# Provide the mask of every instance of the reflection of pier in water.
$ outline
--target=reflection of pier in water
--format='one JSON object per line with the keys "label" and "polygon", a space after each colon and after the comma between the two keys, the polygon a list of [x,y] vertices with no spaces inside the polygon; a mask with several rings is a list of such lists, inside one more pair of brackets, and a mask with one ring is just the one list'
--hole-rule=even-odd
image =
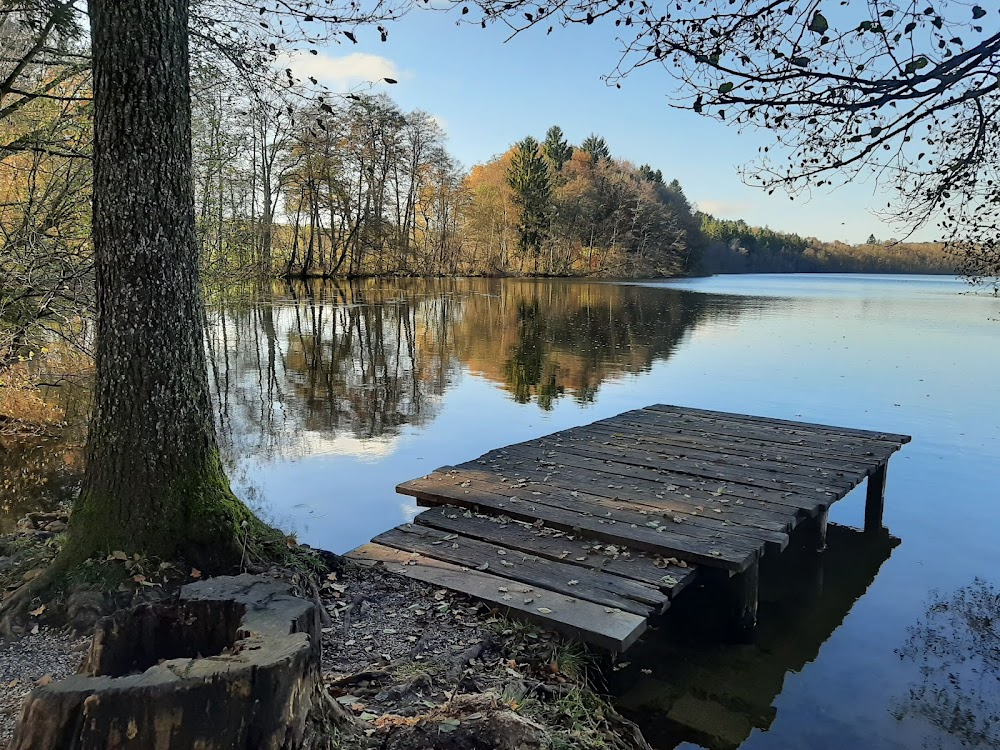
{"label": "reflection of pier in water", "polygon": [[755,728],[766,730],[776,717],[775,698],[781,693],[787,673],[799,671],[816,658],[822,646],[844,621],[856,601],[863,595],[899,541],[885,533],[875,538],[853,529],[830,524],[825,552],[817,553],[805,547],[791,548],[775,559],[776,569],[762,574],[758,630],[754,645],[727,645],[712,630],[720,620],[711,616],[711,595],[695,589],[679,599],[663,626],[663,637],[648,636],[627,655],[628,665],[609,676],[620,710],[638,723],[652,746],[658,750],[673,748],[686,740],[716,750],[730,750],[739,746]]}

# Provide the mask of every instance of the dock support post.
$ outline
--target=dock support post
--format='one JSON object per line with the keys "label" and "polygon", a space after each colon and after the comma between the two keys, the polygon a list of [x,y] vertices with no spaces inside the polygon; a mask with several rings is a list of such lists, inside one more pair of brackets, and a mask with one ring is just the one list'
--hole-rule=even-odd
{"label": "dock support post", "polygon": [[731,618],[730,629],[733,640],[739,643],[747,643],[752,642],[757,622],[757,616],[759,592],[759,560],[755,560],[747,569],[732,576],[728,582],[731,611]]}
{"label": "dock support post", "polygon": [[867,488],[864,529],[866,533],[874,534],[882,531],[882,524],[886,479],[887,463],[883,463],[867,480]]}
{"label": "dock support post", "polygon": [[813,545],[816,551],[820,552],[825,551],[829,511],[829,508],[823,508],[815,518],[810,520],[809,525],[809,537],[806,543]]}

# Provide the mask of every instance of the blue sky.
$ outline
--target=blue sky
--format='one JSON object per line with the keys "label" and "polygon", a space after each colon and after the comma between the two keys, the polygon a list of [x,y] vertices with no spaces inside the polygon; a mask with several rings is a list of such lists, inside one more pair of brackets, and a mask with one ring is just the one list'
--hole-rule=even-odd
{"label": "blue sky", "polygon": [[739,132],[733,127],[668,107],[666,95],[674,84],[663,70],[643,69],[624,81],[620,90],[605,84],[600,77],[613,69],[620,49],[613,25],[600,23],[557,30],[547,37],[544,28],[532,30],[503,43],[509,32],[500,27],[456,26],[457,13],[416,11],[389,25],[389,41],[382,43],[375,29],[359,29],[358,44],[329,45],[319,56],[304,56],[296,72],[314,75],[336,90],[384,75],[399,79],[398,85],[379,85],[405,109],[422,109],[437,117],[449,136],[449,149],[466,167],[488,160],[528,134],[541,138],[550,125],[559,124],[571,142],[578,143],[593,131],[606,138],[615,156],[661,169],[669,179],[678,178],[690,200],[713,214],[823,239],[862,242],[872,233],[881,240],[903,233],[883,223],[872,211],[884,207],[891,196],[876,192],[873,181],[840,187],[831,192],[816,191],[808,202],[777,194],[773,196],[742,184],[737,167],[755,157],[759,146],[771,143],[767,133]]}

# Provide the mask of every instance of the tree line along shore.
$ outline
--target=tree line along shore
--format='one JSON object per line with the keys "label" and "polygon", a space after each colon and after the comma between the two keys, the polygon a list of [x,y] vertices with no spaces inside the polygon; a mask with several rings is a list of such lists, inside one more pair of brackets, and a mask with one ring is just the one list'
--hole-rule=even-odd
{"label": "tree line along shore", "polygon": [[[645,163],[639,166],[614,156],[611,146],[597,134],[572,145],[556,125],[540,141],[530,135],[483,164],[465,170],[448,152],[444,131],[429,113],[403,111],[386,95],[369,95],[289,106],[284,99],[242,96],[218,73],[196,67],[193,104],[193,171],[196,229],[204,282],[215,284],[270,278],[345,278],[371,276],[540,276],[624,278],[759,272],[955,273],[956,259],[939,244],[875,240],[858,245],[822,241],[699,212],[678,181]],[[5,118],[8,140],[26,143],[59,141],[61,149],[0,150],[0,365],[40,350],[55,327],[65,332],[94,307],[91,235],[91,113],[88,72],[69,74],[57,68],[50,86],[64,98],[37,98]]]}
{"label": "tree line along shore", "polygon": [[[940,244],[870,240],[860,245],[823,241],[701,213],[685,195],[683,187],[660,170],[615,157],[612,146],[596,134],[572,145],[556,125],[539,140],[529,135],[493,158],[466,171],[448,151],[445,134],[436,119],[424,111],[405,112],[385,94],[289,102],[287,98],[242,92],[219,72],[200,65],[194,69],[192,137],[196,227],[204,280],[215,281],[255,278],[313,278],[406,275],[433,276],[567,276],[642,277],[741,272],[825,272],[955,273],[956,261]],[[91,192],[92,111],[89,70],[55,65],[36,72],[48,92],[5,115],[0,167],[0,360],[23,354],[39,324],[49,328],[92,307]]]}

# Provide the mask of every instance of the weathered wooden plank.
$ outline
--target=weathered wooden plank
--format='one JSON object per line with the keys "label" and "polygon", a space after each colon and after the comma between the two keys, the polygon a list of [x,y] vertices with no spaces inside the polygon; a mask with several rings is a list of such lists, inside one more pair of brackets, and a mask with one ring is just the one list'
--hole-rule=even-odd
{"label": "weathered wooden plank", "polygon": [[785,434],[842,440],[861,445],[880,445],[884,447],[897,449],[907,441],[877,433],[865,434],[865,431],[804,422],[794,422],[763,417],[753,417],[746,415],[722,413],[710,414],[700,413],[696,410],[662,409],[656,406],[649,406],[637,411],[671,417],[698,421],[715,422],[744,426],[754,429],[765,430],[778,434]]}
{"label": "weathered wooden plank", "polygon": [[814,456],[805,454],[797,454],[778,456],[775,450],[766,455],[761,452],[748,455],[733,445],[733,441],[705,441],[698,443],[683,439],[659,438],[649,430],[636,430],[631,432],[624,429],[614,431],[598,426],[585,426],[573,432],[555,433],[545,439],[567,442],[582,441],[624,446],[629,449],[649,452],[655,455],[666,455],[710,461],[752,470],[811,478],[853,478],[858,476],[862,479],[867,475],[869,464],[843,462],[839,465],[833,465]]}
{"label": "weathered wooden plank", "polygon": [[445,469],[447,476],[442,481],[473,493],[484,492],[508,501],[538,503],[619,523],[654,528],[660,533],[667,532],[709,541],[722,540],[729,546],[745,549],[759,550],[766,544],[776,551],[782,551],[788,544],[788,534],[765,529],[728,524],[707,516],[693,517],[689,514],[644,511],[631,502],[599,497],[574,490],[568,494],[554,494],[546,491],[546,486],[539,484],[512,485],[493,480],[492,473],[474,469]]}
{"label": "weathered wooden plank", "polygon": [[783,496],[787,493],[816,499],[818,503],[828,504],[845,495],[850,489],[826,487],[807,487],[802,483],[786,484],[776,481],[764,480],[748,475],[741,476],[737,471],[717,471],[713,469],[680,462],[661,467],[650,467],[628,462],[627,457],[615,458],[599,451],[576,445],[568,445],[558,450],[551,449],[543,452],[536,448],[525,448],[517,444],[485,454],[484,458],[505,457],[516,457],[528,460],[547,460],[553,463],[573,464],[581,458],[601,462],[603,470],[623,476],[633,476],[652,479],[657,476],[688,477],[708,486],[714,486],[713,492],[720,486],[725,486],[730,494],[736,494],[739,490],[765,492]]}
{"label": "weathered wooden plank", "polygon": [[610,607],[615,607],[644,616],[662,613],[668,607],[669,597],[659,589],[605,572],[598,572],[542,558],[494,544],[424,526],[404,525],[385,532],[374,538],[373,542],[410,552],[414,552],[457,565],[487,571],[499,577],[542,588]]}
{"label": "weathered wooden plank", "polygon": [[540,457],[533,453],[521,453],[516,450],[503,449],[485,454],[481,459],[461,465],[471,468],[472,464],[482,462],[483,466],[511,471],[535,471],[540,460],[555,466],[573,467],[586,471],[583,481],[592,484],[603,484],[617,488],[628,478],[632,483],[647,482],[659,487],[660,493],[671,492],[681,488],[682,494],[698,495],[704,499],[723,496],[755,501],[755,507],[789,508],[813,516],[822,508],[834,501],[829,495],[817,493],[806,494],[792,490],[778,491],[672,472],[651,470],[573,454],[560,454],[558,458]]}
{"label": "weathered wooden plank", "polygon": [[673,483],[605,472],[601,461],[584,458],[579,459],[587,463],[585,468],[572,461],[555,461],[545,458],[523,458],[510,456],[487,460],[480,459],[460,465],[461,470],[490,469],[500,482],[527,481],[551,486],[551,491],[580,492],[639,504],[653,508],[669,509],[674,501],[690,504],[697,512],[712,512],[719,508],[719,517],[735,523],[783,532],[791,531],[801,518],[810,516],[802,507],[815,508],[815,503],[796,499],[790,504],[761,504],[761,497],[748,498],[730,492],[724,482],[714,486],[713,491]]}
{"label": "weathered wooden plank", "polygon": [[851,478],[827,472],[796,473],[785,471],[776,465],[769,469],[716,453],[699,455],[698,451],[655,451],[645,446],[629,445],[625,440],[615,443],[605,439],[597,440],[579,438],[568,440],[553,439],[531,442],[527,447],[548,451],[583,452],[589,456],[650,469],[672,471],[726,481],[750,484],[763,487],[800,490],[807,493],[823,491],[833,494],[845,493],[865,478],[863,474]]}
{"label": "weathered wooden plank", "polygon": [[667,563],[663,558],[623,546],[613,547],[580,535],[514,520],[504,515],[496,516],[454,514],[449,505],[426,509],[415,517],[414,523],[433,527],[448,532],[492,542],[516,550],[594,570],[603,570],[657,587],[672,598],[696,578],[698,567]]}
{"label": "weathered wooden plank", "polygon": [[510,470],[504,464],[478,465],[474,462],[457,467],[461,472],[477,472],[476,481],[496,484],[494,491],[500,491],[514,483],[528,483],[532,491],[555,496],[566,501],[579,498],[611,507],[621,506],[654,516],[681,515],[693,521],[704,521],[711,528],[730,525],[748,528],[746,533],[757,539],[757,530],[785,533],[790,529],[794,509],[784,506],[777,510],[751,507],[739,498],[730,499],[722,493],[702,499],[681,495],[679,487],[671,491],[662,485],[611,474],[599,473],[601,464],[596,462],[591,470],[562,465],[547,459],[539,458],[510,463]]}
{"label": "weathered wooden plank", "polygon": [[[558,468],[544,467],[547,476],[527,479],[527,484],[513,485],[479,466],[474,465],[453,469],[444,466],[438,471],[455,472],[456,484],[467,486],[505,496],[516,496],[522,499],[552,498],[562,507],[580,510],[582,502],[617,511],[632,511],[649,520],[676,519],[713,530],[742,535],[774,545],[780,550],[787,546],[791,513],[786,513],[781,522],[765,518],[752,518],[752,508],[739,515],[744,506],[720,502],[721,498],[715,498],[714,507],[708,507],[667,495],[659,496],[625,485],[615,485],[618,489],[602,489],[598,484],[582,491],[575,488],[583,486],[579,471],[562,477]],[[626,520],[616,515],[619,520]]]}
{"label": "weathered wooden plank", "polygon": [[841,446],[828,443],[821,445],[804,443],[800,440],[777,439],[774,434],[756,435],[744,429],[730,429],[710,424],[694,424],[691,420],[675,419],[652,420],[641,417],[635,418],[627,413],[588,425],[592,429],[620,431],[630,429],[652,436],[669,434],[686,437],[694,437],[717,444],[738,445],[760,445],[773,449],[796,453],[809,458],[854,462],[868,465],[874,462],[887,460],[894,451],[881,449],[877,454],[855,446]]}
{"label": "weathered wooden plank", "polygon": [[348,559],[360,564],[372,566],[381,564],[388,571],[433,585],[447,588],[483,601],[521,617],[557,630],[577,639],[617,652],[626,650],[646,629],[648,621],[644,617],[550,591],[522,585],[512,585],[510,581],[484,572],[463,569],[455,565],[376,544],[367,544],[347,554]]}
{"label": "weathered wooden plank", "polygon": [[613,447],[647,453],[654,456],[685,460],[705,461],[787,479],[830,480],[843,483],[858,482],[867,475],[867,468],[831,467],[804,455],[778,458],[773,455],[748,455],[744,452],[734,451],[728,443],[718,442],[711,445],[669,440],[657,440],[653,437],[639,433],[615,432],[588,427],[569,437],[557,434],[540,442],[576,442]]}
{"label": "weathered wooden plank", "polygon": [[885,460],[900,448],[899,444],[881,442],[833,434],[821,435],[791,428],[770,427],[751,423],[730,421],[720,418],[676,415],[648,410],[639,410],[635,412],[627,412],[604,422],[613,424],[616,419],[634,422],[638,424],[675,425],[686,427],[691,430],[700,430],[727,436],[762,438],[778,443],[807,446],[839,453],[849,456],[873,457],[877,459]]}
{"label": "weathered wooden plank", "polygon": [[783,471],[774,463],[771,468],[727,459],[719,454],[688,451],[675,453],[655,451],[629,445],[624,441],[594,440],[582,436],[577,438],[543,438],[513,445],[509,448],[522,447],[548,451],[582,451],[591,456],[658,470],[676,471],[725,480],[748,483],[752,479],[755,485],[789,489],[798,488],[807,492],[822,491],[845,494],[865,478],[864,474],[849,476],[815,472],[810,475]]}
{"label": "weathered wooden plank", "polygon": [[470,509],[481,508],[505,514],[512,518],[532,522],[539,520],[550,526],[566,531],[579,531],[613,544],[621,544],[667,556],[675,556],[688,561],[731,570],[743,570],[761,555],[759,551],[734,546],[726,538],[711,543],[669,530],[660,532],[645,526],[635,526],[609,519],[566,510],[539,502],[511,502],[510,498],[479,492],[474,493],[443,481],[448,476],[442,474],[403,483],[396,488],[399,493],[416,497],[420,502],[433,505],[454,504]]}
{"label": "weathered wooden plank", "polygon": [[734,526],[717,525],[713,526],[697,525],[685,521],[677,514],[659,514],[641,513],[632,504],[625,502],[618,503],[606,502],[605,498],[587,497],[584,492],[575,497],[565,498],[547,493],[530,485],[512,488],[505,484],[490,485],[479,481],[479,477],[470,470],[463,470],[454,476],[454,485],[475,493],[484,492],[505,501],[547,505],[558,509],[581,514],[633,528],[644,527],[653,529],[659,534],[676,535],[727,546],[735,549],[761,552],[765,545],[772,545],[777,550],[783,549],[788,540],[787,534],[781,534],[760,529],[742,529],[743,534]]}
{"label": "weathered wooden plank", "polygon": [[844,427],[815,423],[787,420],[776,418],[717,411],[691,407],[685,407],[663,404],[657,404],[645,408],[652,410],[689,415],[698,415],[712,417],[739,418],[749,422],[764,423],[796,428],[807,428],[815,430],[854,436],[876,440],[904,444],[909,443],[912,438],[908,435]]}
{"label": "weathered wooden plank", "polygon": [[[685,432],[676,428],[667,429],[650,427],[641,428],[631,424],[622,423],[614,428],[595,423],[579,429],[585,430],[585,434],[623,440],[632,445],[666,450],[691,449],[709,452],[716,451],[724,456],[743,457],[763,462],[777,462],[791,469],[796,468],[806,472],[818,468],[836,472],[869,474],[873,469],[872,461],[853,460],[836,456],[829,456],[819,451],[761,441],[738,439],[723,440],[707,438],[699,434]],[[570,434],[571,429],[552,436]]]}
{"label": "weathered wooden plank", "polygon": [[842,454],[849,457],[876,458],[885,459],[898,449],[898,445],[832,434],[821,435],[785,428],[778,428],[744,422],[728,421],[722,418],[712,418],[693,416],[684,416],[641,409],[622,414],[602,421],[606,424],[613,424],[617,421],[628,422],[638,425],[675,426],[691,431],[700,431],[730,437],[749,437],[767,440],[776,444],[800,445]]}

